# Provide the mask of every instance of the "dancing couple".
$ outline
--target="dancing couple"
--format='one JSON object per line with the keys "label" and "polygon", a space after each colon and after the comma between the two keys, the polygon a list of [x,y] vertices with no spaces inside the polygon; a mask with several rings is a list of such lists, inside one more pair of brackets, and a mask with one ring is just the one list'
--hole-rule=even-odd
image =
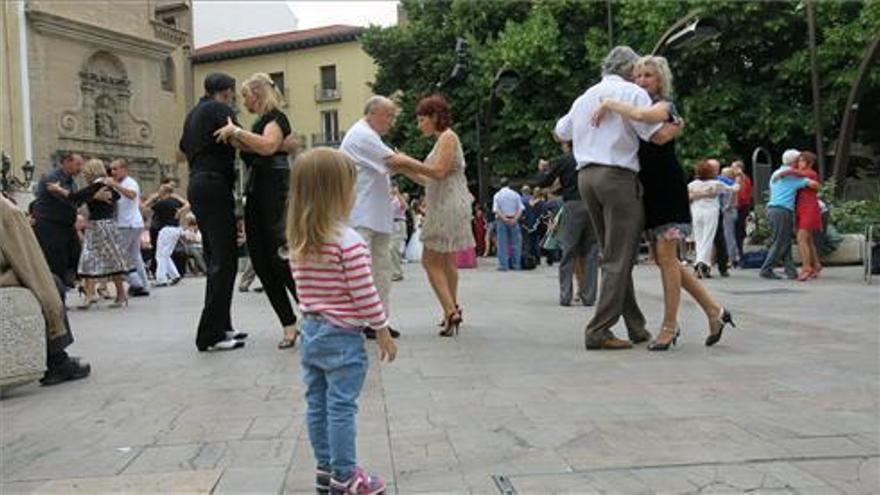
{"label": "dancing couple", "polygon": [[[573,142],[574,156],[577,162],[580,195],[585,203],[602,252],[601,288],[596,310],[585,331],[585,345],[588,350],[632,348],[633,344],[650,341],[651,335],[646,329],[646,321],[636,301],[632,270],[641,235],[646,231],[651,243],[664,288],[664,316],[658,335],[648,346],[649,351],[667,350],[677,342],[680,332],[677,319],[682,288],[692,295],[704,311],[708,321],[708,334],[704,343],[710,347],[719,341],[726,326],[733,323],[731,313],[715,300],[690,271],[681,265],[677,253],[679,242],[690,233],[691,220],[686,179],[675,154],[674,140],[684,126],[671,100],[672,76],[665,58],[652,56],[640,58],[630,47],[617,46],[607,55],[602,65],[602,80],[575,100],[569,112],[556,123],[555,133],[560,140]],[[619,339],[610,330],[623,316],[630,340]]]}

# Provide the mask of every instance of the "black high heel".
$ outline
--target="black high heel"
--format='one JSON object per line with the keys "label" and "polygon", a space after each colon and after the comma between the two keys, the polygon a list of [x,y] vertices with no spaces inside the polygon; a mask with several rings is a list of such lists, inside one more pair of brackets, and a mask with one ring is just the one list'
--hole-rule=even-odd
{"label": "black high heel", "polygon": [[710,323],[710,333],[705,341],[705,345],[708,347],[712,346],[720,341],[724,328],[729,324],[735,328],[736,326],[732,318],[732,314],[727,309],[723,308],[718,318]]}
{"label": "black high heel", "polygon": [[461,317],[458,311],[457,311],[447,316],[444,329],[437,334],[442,337],[453,337],[458,335],[460,326],[462,321]]}
{"label": "black high heel", "polygon": [[[680,335],[680,328],[677,326],[671,340],[663,343],[659,342],[659,337],[650,343],[646,348],[650,351],[668,351],[670,348],[675,346]],[[664,328],[660,330],[662,331]]]}
{"label": "black high heel", "polygon": [[[456,312],[458,313],[460,320],[461,318],[461,323],[463,323],[463,310],[457,303],[456,306]],[[445,327],[446,325],[446,319],[442,319],[444,320],[439,321],[437,325],[439,327]]]}

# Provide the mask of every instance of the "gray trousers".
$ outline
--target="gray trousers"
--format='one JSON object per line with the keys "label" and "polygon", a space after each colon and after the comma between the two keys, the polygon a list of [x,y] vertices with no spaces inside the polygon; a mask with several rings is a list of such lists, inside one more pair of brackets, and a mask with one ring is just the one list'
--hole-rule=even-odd
{"label": "gray trousers", "polygon": [[601,264],[602,270],[600,294],[594,315],[587,325],[585,332],[585,344],[597,344],[615,336],[610,330],[622,316],[625,322],[630,339],[644,336],[646,321],[636,301],[632,273],[644,221],[641,184],[635,172],[619,167],[591,165],[581,169],[578,176],[579,191],[585,203],[601,249]]}
{"label": "gray trousers", "polygon": [[119,227],[120,249],[128,255],[136,270],[128,275],[128,282],[131,287],[137,289],[144,289],[148,287],[148,279],[141,253],[141,248],[140,237],[144,228]]}
{"label": "gray trousers", "polygon": [[785,272],[789,277],[797,277],[797,270],[793,260],[791,252],[793,225],[793,213],[789,209],[771,206],[767,208],[767,216],[768,222],[772,236],[772,243],[764,263],[761,268],[762,273],[771,272],[778,261],[782,261]]}
{"label": "gray trousers", "polygon": [[564,305],[570,304],[572,299],[573,275],[576,262],[583,264],[587,282],[579,288],[579,296],[583,305],[591,306],[595,304],[598,288],[599,247],[590,220],[586,206],[582,200],[565,201],[564,221],[559,241],[562,247],[562,255],[559,267],[560,303]]}
{"label": "gray trousers", "polygon": [[741,256],[736,241],[736,225],[738,217],[738,210],[734,208],[722,210],[722,225],[728,258],[730,261],[738,261]]}
{"label": "gray trousers", "polygon": [[390,246],[390,250],[392,273],[393,278],[403,277],[402,257],[406,242],[406,224],[405,220],[394,220],[393,229]]}

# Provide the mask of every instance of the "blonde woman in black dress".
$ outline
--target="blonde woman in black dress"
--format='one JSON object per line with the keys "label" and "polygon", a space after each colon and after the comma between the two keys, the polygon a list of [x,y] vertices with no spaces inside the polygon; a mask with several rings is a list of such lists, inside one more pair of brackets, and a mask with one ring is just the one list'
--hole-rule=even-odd
{"label": "blonde woman in black dress", "polygon": [[[691,233],[691,219],[687,185],[684,172],[678,162],[675,150],[675,140],[662,145],[641,141],[639,153],[640,170],[639,177],[642,184],[646,232],[652,243],[655,261],[660,270],[664,293],[664,317],[659,334],[647,348],[653,351],[665,351],[675,344],[680,332],[677,320],[682,287],[696,300],[708,318],[709,332],[704,345],[711,346],[718,342],[726,325],[733,324],[730,312],[720,305],[678,258],[679,241]],[[595,125],[600,125],[603,114],[608,111],[614,111],[632,120],[647,122],[682,122],[671,99],[672,89],[672,75],[665,57],[648,56],[640,58],[634,69],[635,82],[649,93],[655,103],[649,108],[638,108],[624,102],[605,99],[593,119]]]}

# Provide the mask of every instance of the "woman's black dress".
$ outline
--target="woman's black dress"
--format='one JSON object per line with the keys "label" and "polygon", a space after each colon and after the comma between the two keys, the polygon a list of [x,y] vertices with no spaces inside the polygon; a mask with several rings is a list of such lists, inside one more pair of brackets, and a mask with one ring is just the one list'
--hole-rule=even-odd
{"label": "woman's black dress", "polygon": [[[640,170],[639,177],[643,187],[643,202],[645,217],[645,230],[654,236],[663,235],[668,228],[687,229],[684,235],[688,235],[691,222],[690,207],[685,173],[678,161],[675,150],[675,139],[661,145],[644,141],[640,142],[639,155]],[[669,118],[670,123],[675,117],[675,108],[673,104]]]}

